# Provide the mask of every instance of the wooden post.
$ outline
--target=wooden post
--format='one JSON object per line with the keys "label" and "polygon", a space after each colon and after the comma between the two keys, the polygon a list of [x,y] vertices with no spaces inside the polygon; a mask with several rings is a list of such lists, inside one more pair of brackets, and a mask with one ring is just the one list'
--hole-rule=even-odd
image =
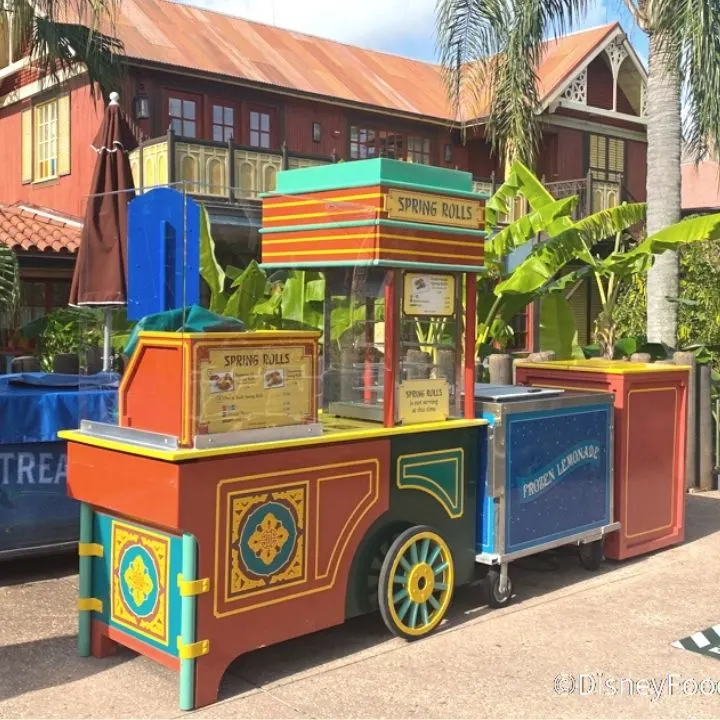
{"label": "wooden post", "polygon": [[282,156],[282,169],[287,170],[289,166],[288,155],[288,150],[286,141],[283,141],[281,148]]}
{"label": "wooden post", "polygon": [[686,489],[697,487],[698,483],[698,451],[697,414],[698,382],[696,357],[694,353],[686,352],[676,352],[673,357],[678,365],[685,365],[690,367],[688,380],[687,401],[686,452],[685,485]]}
{"label": "wooden post", "polygon": [[228,197],[231,204],[235,199],[235,184],[236,180],[235,175],[235,144],[232,135],[228,140],[228,165],[227,170],[228,186]]}
{"label": "wooden post", "polygon": [[508,385],[512,384],[512,356],[508,354],[491,354],[489,357],[489,366],[490,384]]}
{"label": "wooden post", "polygon": [[699,490],[711,490],[713,485],[712,466],[712,451],[713,447],[712,438],[711,389],[711,368],[709,364],[703,364],[699,366],[698,411],[699,415],[697,423],[699,444]]}
{"label": "wooden post", "polygon": [[[167,132],[168,171],[168,186],[172,187],[176,179],[176,168],[175,145],[175,135],[171,124]],[[183,184],[182,192],[185,193],[185,187]]]}

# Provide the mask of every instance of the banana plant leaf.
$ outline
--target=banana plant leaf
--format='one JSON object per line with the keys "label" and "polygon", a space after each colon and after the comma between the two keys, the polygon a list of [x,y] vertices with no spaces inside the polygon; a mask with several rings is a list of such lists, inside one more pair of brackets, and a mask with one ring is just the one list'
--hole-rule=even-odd
{"label": "banana plant leaf", "polygon": [[200,206],[200,275],[207,284],[210,290],[210,311],[218,313],[223,313],[227,298],[224,293],[225,279],[225,273],[217,261],[215,253],[215,245],[212,235],[210,218],[205,206]]}
{"label": "banana plant leaf", "polygon": [[555,198],[546,190],[538,178],[521,162],[516,161],[511,167],[505,181],[487,201],[485,207],[485,215],[488,226],[492,227],[498,224],[499,215],[509,213],[512,202],[520,193],[524,196],[532,210],[538,210],[548,204],[556,202]]}
{"label": "banana plant leaf", "polygon": [[507,254],[531,240],[541,233],[546,233],[552,236],[573,225],[570,216],[578,201],[577,195],[545,204],[542,208],[533,211],[507,226],[486,241],[485,248],[486,263],[499,265]]}
{"label": "banana plant leaf", "polygon": [[242,320],[248,328],[254,328],[256,323],[254,308],[264,298],[267,279],[266,274],[254,259],[241,274],[235,278],[232,284],[233,291],[227,300],[224,315]]}
{"label": "banana plant leaf", "polygon": [[687,219],[667,227],[648,237],[631,250],[623,253],[613,253],[601,263],[603,272],[607,274],[613,273],[622,279],[634,274],[647,271],[653,264],[655,254],[659,254],[667,250],[675,250],[686,244],[720,238],[720,213]]}
{"label": "banana plant leaf", "polygon": [[540,324],[540,345],[543,350],[553,350],[557,360],[572,359],[577,353],[574,349],[579,348],[577,341],[578,334],[576,329],[572,310],[568,301],[562,292],[554,292],[544,296],[541,301]]}

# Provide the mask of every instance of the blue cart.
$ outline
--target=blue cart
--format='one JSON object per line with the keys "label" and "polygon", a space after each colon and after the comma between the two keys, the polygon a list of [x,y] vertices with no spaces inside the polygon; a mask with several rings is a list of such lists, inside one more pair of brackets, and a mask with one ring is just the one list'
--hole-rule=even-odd
{"label": "blue cart", "polygon": [[562,390],[479,384],[475,387],[476,415],[489,421],[488,452],[479,491],[476,536],[476,561],[490,567],[486,577],[489,604],[494,607],[505,605],[512,595],[512,585],[508,572],[508,562],[563,545],[578,544],[581,562],[589,569],[597,569],[602,559],[602,542],[605,535],[618,529],[621,525],[613,520],[613,396],[608,393],[570,392]]}
{"label": "blue cart", "polygon": [[39,553],[59,551],[77,542],[79,530],[79,503],[68,497],[66,487],[66,443],[57,439],[57,431],[78,427],[81,418],[111,422],[116,411],[118,375],[110,374],[82,377],[57,374],[30,373],[0,377],[0,559]]}

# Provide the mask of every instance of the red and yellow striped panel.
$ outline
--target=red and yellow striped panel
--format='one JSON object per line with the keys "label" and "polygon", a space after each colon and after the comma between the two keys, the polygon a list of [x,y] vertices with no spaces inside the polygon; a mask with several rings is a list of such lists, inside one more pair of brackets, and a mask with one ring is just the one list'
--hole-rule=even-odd
{"label": "red and yellow striped panel", "polygon": [[303,232],[303,230],[265,234],[262,239],[262,259],[263,263],[286,264],[309,262],[357,262],[375,260],[428,263],[439,263],[449,265],[483,265],[484,245],[481,237],[443,233],[431,227],[417,231],[385,226],[375,225],[370,227],[333,228]]}
{"label": "red and yellow striped panel", "polygon": [[268,197],[262,199],[262,224],[264,228],[308,225],[313,224],[370,220],[380,217],[384,204],[383,192],[380,186],[333,190],[302,195],[292,195]]}

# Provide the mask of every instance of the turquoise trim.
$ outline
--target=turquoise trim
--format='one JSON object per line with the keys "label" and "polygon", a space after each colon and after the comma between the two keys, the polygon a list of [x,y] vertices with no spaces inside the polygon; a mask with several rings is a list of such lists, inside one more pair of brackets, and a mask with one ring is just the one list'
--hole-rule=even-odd
{"label": "turquoise trim", "polygon": [[[83,610],[79,612],[78,625],[78,639],[77,644],[79,657],[88,657],[91,653],[91,611]],[[92,556],[82,555],[79,558],[79,599],[92,598]],[[93,512],[91,506],[86,503],[81,503],[80,512],[79,543],[92,543]]]}
{"label": "turquoise trim", "polygon": [[[179,704],[181,710],[194,710],[195,694],[195,659],[180,659],[179,685]],[[181,599],[181,640],[184,645],[190,645],[195,642],[196,630],[196,597],[183,595]],[[182,578],[186,581],[193,581],[197,579],[197,542],[194,536],[190,534],[184,534],[182,540]]]}
{"label": "turquoise trim", "polygon": [[[488,270],[485,266],[448,265],[439,263],[425,263],[383,260],[375,260],[352,263],[345,261],[301,262],[293,261],[292,269],[315,268],[354,267],[385,267],[389,269],[397,268],[436,271],[450,271],[482,274]],[[274,263],[267,262],[260,263],[260,267],[265,269],[288,268],[288,263]]]}
{"label": "turquoise trim", "polygon": [[433,166],[416,164],[385,158],[374,158],[282,171],[276,175],[276,190],[260,197],[270,197],[278,195],[293,194],[372,185],[390,185],[453,195],[477,198],[478,194],[472,192],[473,182],[471,173]]}
{"label": "turquoise trim", "polygon": [[475,230],[428,223],[418,223],[385,219],[371,219],[356,221],[340,221],[325,223],[317,223],[266,228],[262,228],[258,231],[262,234],[269,234],[285,232],[296,232],[338,228],[363,227],[375,226],[400,228],[414,230],[431,231],[435,229],[439,232],[461,235],[469,235],[479,237],[486,237],[488,233],[484,230]]}

